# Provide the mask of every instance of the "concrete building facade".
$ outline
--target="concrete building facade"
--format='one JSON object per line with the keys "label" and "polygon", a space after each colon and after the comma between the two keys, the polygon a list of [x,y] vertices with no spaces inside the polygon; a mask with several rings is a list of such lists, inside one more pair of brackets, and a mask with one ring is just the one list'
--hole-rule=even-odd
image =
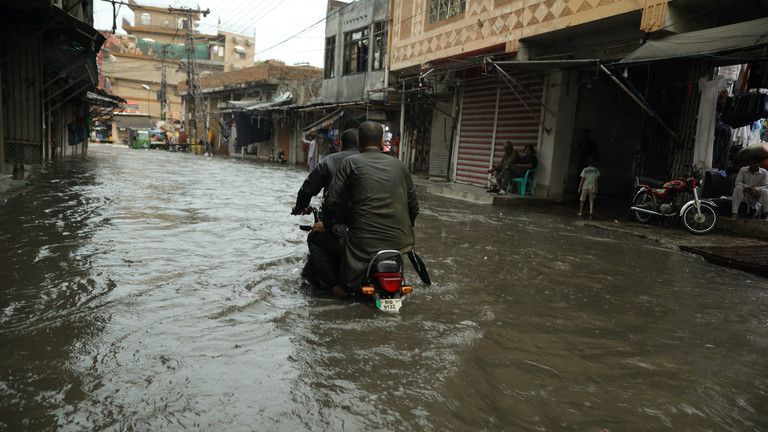
{"label": "concrete building facade", "polygon": [[536,198],[558,201],[574,194],[587,155],[580,142],[586,129],[600,149],[601,189],[604,193],[625,196],[635,175],[680,176],[683,165],[690,162],[696,128],[697,91],[699,79],[713,75],[708,63],[686,60],[673,60],[644,66],[606,69],[601,67],[621,60],[650,40],[661,39],[678,32],[687,32],[755,18],[764,12],[753,9],[747,10],[708,0],[693,2],[620,0],[397,0],[392,2],[390,64],[398,85],[405,89],[403,151],[401,156],[414,172],[449,181],[488,186],[491,178],[487,171],[502,159],[505,144],[510,143],[518,150],[527,145],[535,147],[539,161],[534,181]]}
{"label": "concrete building facade", "polygon": [[385,0],[360,0],[348,3],[331,0],[328,3],[328,18],[326,22],[325,62],[322,98],[324,102],[349,102],[365,100],[384,100],[385,90],[388,86],[387,42],[389,1]]}
{"label": "concrete building facade", "polygon": [[0,1],[0,89],[0,173],[7,171],[12,164],[16,170],[26,164],[37,164],[59,157],[83,153],[87,151],[90,108],[89,97],[97,97],[92,91],[98,85],[96,55],[105,38],[93,28],[93,1],[65,0],[57,2],[32,0],[27,2]]}
{"label": "concrete building facade", "polygon": [[[196,69],[201,76],[248,67],[254,64],[255,45],[253,37],[222,31],[214,35],[200,33],[197,29],[200,15],[196,13],[187,13],[154,6],[141,5],[132,0],[129,6],[134,14],[133,23],[123,20],[122,29],[128,33],[111,35],[105,45],[102,64],[107,87],[113,94],[123,97],[132,105],[138,106],[139,111],[150,116],[154,121],[159,120],[163,111],[167,120],[178,120],[182,118],[181,99],[178,93],[178,83],[186,79],[187,57],[186,36],[190,30],[195,36],[193,57],[196,63]],[[162,75],[166,74],[166,106],[161,105]]]}

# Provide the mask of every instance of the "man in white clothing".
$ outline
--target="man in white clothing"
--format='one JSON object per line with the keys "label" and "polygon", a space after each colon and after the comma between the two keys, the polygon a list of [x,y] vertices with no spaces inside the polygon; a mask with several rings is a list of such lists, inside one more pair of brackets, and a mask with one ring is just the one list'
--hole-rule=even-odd
{"label": "man in white clothing", "polygon": [[738,172],[733,193],[731,219],[736,221],[739,208],[742,202],[746,202],[749,206],[756,202],[760,204],[763,219],[768,215],[768,171],[759,167],[758,162],[752,162],[749,166],[741,168]]}
{"label": "man in white clothing", "polygon": [[314,134],[311,134],[302,139],[303,143],[308,145],[308,153],[307,162],[310,173],[314,169],[317,164],[316,155],[317,142],[316,138]]}

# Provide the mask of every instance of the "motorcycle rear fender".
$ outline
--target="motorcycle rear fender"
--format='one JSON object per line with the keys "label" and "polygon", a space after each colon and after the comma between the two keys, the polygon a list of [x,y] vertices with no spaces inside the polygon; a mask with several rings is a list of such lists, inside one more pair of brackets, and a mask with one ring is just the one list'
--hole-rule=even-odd
{"label": "motorcycle rear fender", "polygon": [[[679,214],[681,217],[687,209],[692,206],[695,206],[695,200],[692,200],[688,202],[681,208]],[[716,211],[718,207],[717,204],[710,200],[700,200],[701,205],[707,205],[711,207]]]}
{"label": "motorcycle rear fender", "polygon": [[[638,196],[642,193],[646,192],[653,196],[650,186],[640,185],[637,190],[633,197],[632,202],[633,203],[635,202]],[[655,201],[655,196],[654,199]]]}

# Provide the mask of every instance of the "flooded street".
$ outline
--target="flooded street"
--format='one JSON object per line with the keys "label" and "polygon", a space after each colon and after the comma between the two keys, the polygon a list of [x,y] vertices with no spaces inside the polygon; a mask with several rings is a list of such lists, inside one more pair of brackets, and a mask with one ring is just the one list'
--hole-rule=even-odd
{"label": "flooded street", "polygon": [[415,293],[407,298],[400,315],[386,315],[360,303],[313,297],[300,289],[300,272],[306,255],[306,234],[296,228],[309,219],[288,215],[305,172],[284,167],[174,153],[95,146],[86,160],[60,160],[34,181],[32,190],[0,206],[0,430],[225,430],[229,431],[366,430],[532,430],[624,431],[629,430],[766,430],[768,421],[768,280],[708,264],[699,258],[665,249],[646,240],[590,228],[554,214],[467,204],[432,196],[422,196],[422,212],[417,221],[417,249],[431,271],[433,286],[423,287],[411,270]]}

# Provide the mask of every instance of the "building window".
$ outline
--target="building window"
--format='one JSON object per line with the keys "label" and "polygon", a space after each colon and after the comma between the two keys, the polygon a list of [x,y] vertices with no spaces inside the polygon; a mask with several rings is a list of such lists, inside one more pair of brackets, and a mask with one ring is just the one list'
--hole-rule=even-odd
{"label": "building window", "polygon": [[384,69],[385,63],[387,40],[387,32],[386,21],[382,21],[374,23],[373,46],[372,70],[380,70]]}
{"label": "building window", "polygon": [[211,45],[211,55],[217,57],[223,57],[224,55],[224,47],[219,45]]}
{"label": "building window", "polygon": [[177,28],[183,30],[187,30],[190,28],[189,25],[189,20],[186,18],[178,18],[177,23]]}
{"label": "building window", "polygon": [[432,23],[447,19],[465,12],[466,0],[429,0],[429,22]]}
{"label": "building window", "polygon": [[369,49],[369,30],[367,27],[344,33],[344,75],[367,71],[367,65]]}
{"label": "building window", "polygon": [[247,51],[246,48],[240,45],[235,45],[233,49],[233,51],[235,55],[238,59],[245,59]]}
{"label": "building window", "polygon": [[328,79],[335,77],[335,58],[336,36],[333,36],[326,38],[325,51],[324,78]]}
{"label": "building window", "polygon": [[142,13],[140,17],[140,22],[142,26],[150,26],[151,24],[151,17],[149,13]]}

